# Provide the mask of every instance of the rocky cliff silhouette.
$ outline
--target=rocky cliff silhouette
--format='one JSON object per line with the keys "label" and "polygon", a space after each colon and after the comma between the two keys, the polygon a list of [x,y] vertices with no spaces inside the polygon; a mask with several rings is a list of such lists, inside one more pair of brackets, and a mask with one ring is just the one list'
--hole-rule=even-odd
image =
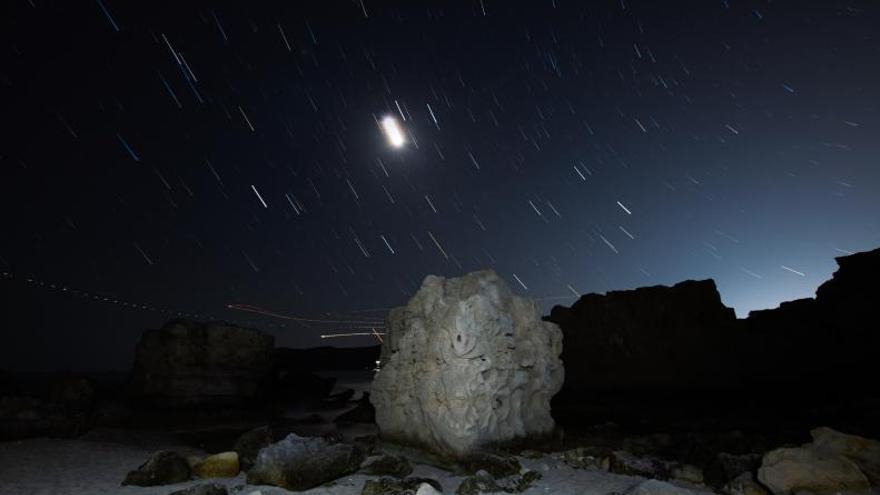
{"label": "rocky cliff silhouette", "polygon": [[667,390],[745,388],[757,394],[780,395],[807,391],[814,396],[854,393],[876,393],[878,388],[877,370],[880,354],[880,250],[875,250],[836,258],[839,268],[816,292],[816,297],[782,303],[778,308],[751,312],[747,319],[736,319],[733,309],[723,306],[713,280],[682,282],[671,287],[660,286],[584,295],[570,307],[555,306],[545,319],[557,323],[564,332],[563,359],[566,371],[565,391],[592,390]]}

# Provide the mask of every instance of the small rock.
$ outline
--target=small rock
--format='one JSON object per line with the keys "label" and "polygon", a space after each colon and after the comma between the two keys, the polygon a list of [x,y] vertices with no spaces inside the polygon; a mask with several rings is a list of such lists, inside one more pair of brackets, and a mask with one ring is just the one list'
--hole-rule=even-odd
{"label": "small rock", "polygon": [[190,467],[186,459],[176,452],[170,451],[157,451],[147,461],[135,470],[129,472],[121,485],[153,486],[177,483],[189,480],[191,475]]}
{"label": "small rock", "polygon": [[725,484],[721,491],[727,495],[768,495],[765,489],[757,483],[752,473],[746,472]]}
{"label": "small rock", "polygon": [[643,458],[635,456],[625,451],[615,451],[610,455],[609,469],[612,473],[651,478],[669,479],[669,467],[663,462],[657,459],[651,458]]}
{"label": "small rock", "polygon": [[492,476],[487,471],[478,471],[475,475],[465,478],[456,490],[456,495],[478,495],[484,493],[491,493],[504,492],[504,489],[496,483]]}
{"label": "small rock", "polygon": [[562,453],[562,460],[568,465],[577,469],[585,469],[608,470],[610,467],[610,459],[606,456],[601,456],[601,454],[593,449],[582,447],[571,449]]}
{"label": "small rock", "polygon": [[758,480],[776,495],[795,493],[801,491],[809,491],[817,494],[832,493],[843,491],[860,491],[869,489],[870,485],[868,479],[854,462],[843,456],[817,451],[808,446],[800,448],[785,448],[777,449],[765,454],[758,472]]}
{"label": "small rock", "polygon": [[471,475],[475,474],[481,470],[488,472],[493,478],[500,478],[517,474],[521,471],[522,468],[518,460],[514,457],[507,457],[491,454],[474,454],[464,459],[459,463],[465,473]]}
{"label": "small rock", "polygon": [[169,495],[229,495],[226,486],[215,484],[202,484],[170,493]]}
{"label": "small rock", "polygon": [[247,479],[250,484],[265,484],[277,486],[290,490],[305,490],[336,479],[357,470],[365,456],[361,450],[351,445],[341,443],[329,444],[322,438],[303,438],[291,433],[285,439],[261,449],[254,465],[248,473]]}
{"label": "small rock", "polygon": [[227,478],[237,476],[240,470],[239,457],[235,451],[225,452],[209,456],[193,467],[193,473],[202,478]]}
{"label": "small rock", "polygon": [[244,470],[249,470],[253,465],[260,450],[265,447],[271,444],[273,440],[273,435],[271,429],[267,426],[262,426],[243,433],[236,442],[233,449],[238,453],[240,466]]}
{"label": "small rock", "polygon": [[366,480],[362,489],[361,495],[421,495],[441,493],[442,489],[441,485],[434,480],[425,478],[412,478],[404,480],[386,477],[375,480]]}
{"label": "small rock", "polygon": [[412,473],[413,469],[408,460],[404,457],[400,456],[383,455],[373,460],[369,460],[360,468],[364,473],[381,476],[393,476],[397,478],[404,478]]}
{"label": "small rock", "polygon": [[415,495],[439,495],[443,493],[430,484],[426,483],[422,483]]}
{"label": "small rock", "polygon": [[495,482],[507,493],[520,493],[526,491],[535,483],[542,478],[541,474],[535,471],[528,470],[521,474],[507,478],[498,480]]}
{"label": "small rock", "polygon": [[639,483],[631,488],[626,493],[626,495],[693,495],[693,492],[685,488],[681,487],[662,481],[653,479],[649,479]]}

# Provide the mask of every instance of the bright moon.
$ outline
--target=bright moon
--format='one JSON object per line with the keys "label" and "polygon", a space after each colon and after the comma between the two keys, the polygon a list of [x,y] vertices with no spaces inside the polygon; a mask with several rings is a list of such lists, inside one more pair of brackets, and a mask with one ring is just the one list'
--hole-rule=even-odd
{"label": "bright moon", "polygon": [[391,116],[385,116],[381,123],[382,128],[391,146],[398,148],[402,147],[406,143],[402,129],[395,118]]}

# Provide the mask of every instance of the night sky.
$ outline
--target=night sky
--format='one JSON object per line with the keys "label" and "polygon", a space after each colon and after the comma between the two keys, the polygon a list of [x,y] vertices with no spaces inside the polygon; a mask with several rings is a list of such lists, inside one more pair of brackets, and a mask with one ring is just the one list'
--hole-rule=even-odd
{"label": "night sky", "polygon": [[[741,315],[811,294],[835,269],[833,257],[880,246],[880,7],[873,1],[542,1],[380,2],[373,0],[305,2],[174,2],[10,0],[0,10],[0,95],[3,129],[0,150],[0,295],[3,299],[0,369],[128,368],[139,333],[178,314],[230,320],[271,331],[283,346],[327,345],[319,334],[361,330],[412,295],[426,274],[456,275],[492,267],[520,294],[541,299],[543,309],[574,302],[577,294],[715,278],[724,301]],[[286,315],[364,323],[299,323],[229,308],[229,304],[247,304]],[[395,116],[407,136],[403,148],[392,147],[377,122]],[[370,345],[370,336],[332,340],[335,345]]]}

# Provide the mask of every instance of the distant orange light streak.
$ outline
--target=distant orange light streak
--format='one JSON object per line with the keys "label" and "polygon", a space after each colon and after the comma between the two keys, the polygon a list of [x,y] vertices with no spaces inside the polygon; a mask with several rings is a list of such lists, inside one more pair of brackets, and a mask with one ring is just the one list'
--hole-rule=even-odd
{"label": "distant orange light streak", "polygon": [[227,304],[226,307],[232,309],[260,314],[277,318],[295,321],[313,323],[336,324],[365,325],[365,328],[373,328],[377,325],[377,321],[340,320],[309,318],[287,315],[275,312],[269,310],[246,304]]}

